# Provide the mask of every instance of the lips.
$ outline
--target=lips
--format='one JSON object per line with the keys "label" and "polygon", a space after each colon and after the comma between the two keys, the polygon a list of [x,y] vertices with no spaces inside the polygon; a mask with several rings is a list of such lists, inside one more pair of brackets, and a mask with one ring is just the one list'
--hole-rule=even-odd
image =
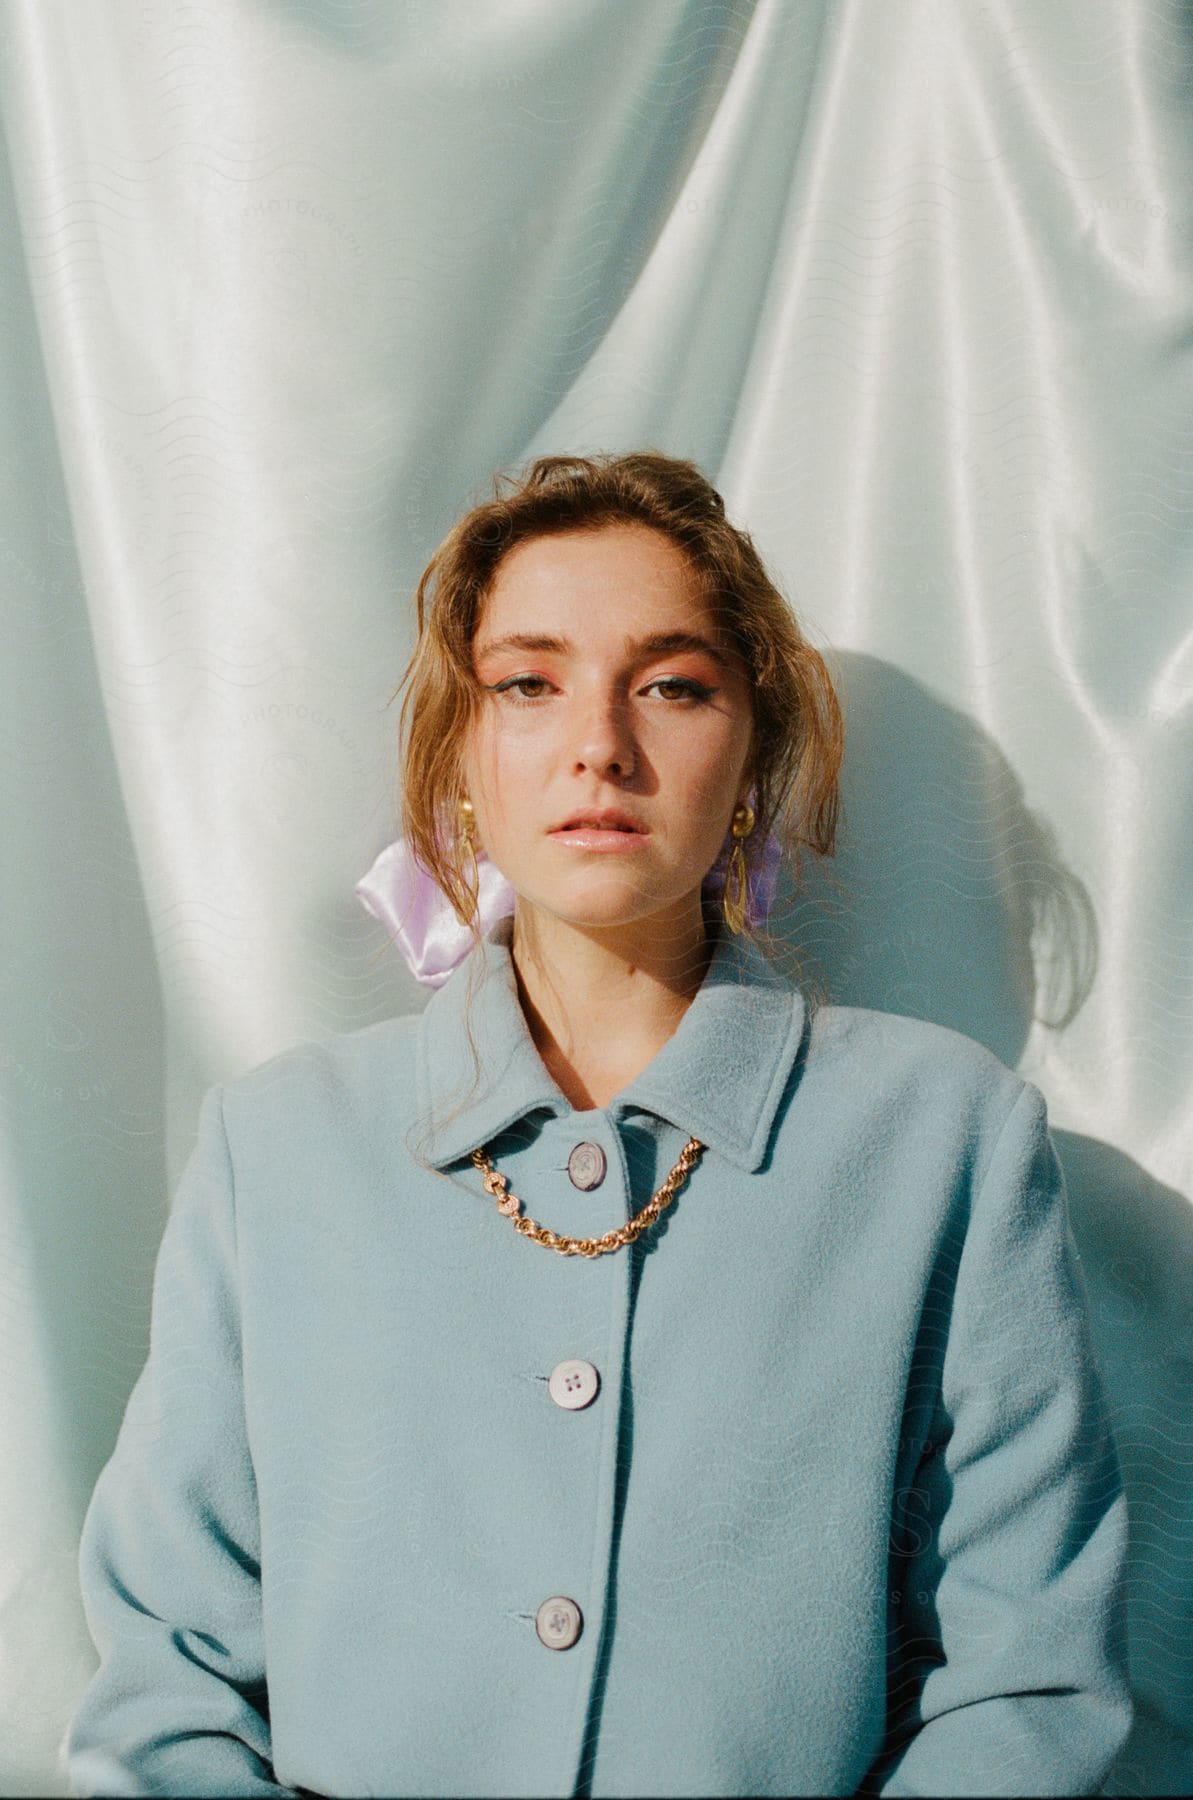
{"label": "lips", "polygon": [[566,832],[572,830],[608,830],[646,835],[646,828],[629,814],[620,809],[609,809],[578,810],[557,826],[552,828],[552,832]]}

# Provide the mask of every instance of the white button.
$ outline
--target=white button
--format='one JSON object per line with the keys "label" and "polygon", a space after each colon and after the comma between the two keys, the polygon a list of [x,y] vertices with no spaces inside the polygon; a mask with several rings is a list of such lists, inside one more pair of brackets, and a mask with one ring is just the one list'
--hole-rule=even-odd
{"label": "white button", "polygon": [[565,1596],[553,1596],[543,1602],[536,1615],[536,1631],[540,1639],[547,1647],[557,1650],[563,1650],[572,1646],[580,1636],[582,1625],[582,1616],[579,1608],[573,1600]]}
{"label": "white button", "polygon": [[606,1173],[606,1157],[600,1145],[592,1142],[581,1142],[574,1147],[568,1159],[567,1170],[573,1185],[582,1190],[593,1189],[601,1183]]}
{"label": "white button", "polygon": [[600,1381],[597,1369],[588,1361],[581,1359],[569,1359],[558,1363],[549,1375],[548,1390],[553,1402],[566,1409],[577,1410],[588,1406],[596,1396]]}

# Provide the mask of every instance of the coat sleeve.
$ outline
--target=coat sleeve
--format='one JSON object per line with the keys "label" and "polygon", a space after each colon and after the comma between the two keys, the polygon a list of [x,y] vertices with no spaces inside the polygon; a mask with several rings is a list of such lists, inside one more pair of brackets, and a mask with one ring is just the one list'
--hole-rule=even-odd
{"label": "coat sleeve", "polygon": [[926,1337],[936,1343],[940,1385],[931,1431],[912,1484],[900,1498],[892,1540],[893,1630],[889,1697],[892,1725],[884,1754],[860,1792],[885,1796],[1097,1794],[1133,1720],[1126,1665],[1124,1569],[1128,1523],[1119,1462],[1089,1335],[1085,1287],[1068,1217],[1063,1179],[1039,1089],[1026,1081],[1001,1128],[940,1296],[925,1319]]}
{"label": "coat sleeve", "polygon": [[273,1779],[263,1644],[258,1510],[244,1415],[233,1180],[222,1110],[222,1088],[216,1085],[203,1097],[196,1146],[180,1178],[160,1245],[154,1272],[148,1359],[130,1395],[115,1447],[93,1490],[80,1538],[79,1569],[85,1615],[101,1661],[72,1714],[64,1746],[72,1795],[281,1796],[292,1793]]}

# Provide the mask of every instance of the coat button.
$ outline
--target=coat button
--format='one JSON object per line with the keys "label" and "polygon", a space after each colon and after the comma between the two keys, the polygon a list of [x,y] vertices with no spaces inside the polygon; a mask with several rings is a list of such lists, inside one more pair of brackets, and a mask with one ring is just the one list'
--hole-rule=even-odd
{"label": "coat button", "polygon": [[550,1649],[561,1650],[569,1648],[577,1641],[582,1629],[582,1616],[579,1608],[573,1600],[565,1596],[552,1596],[541,1604],[536,1615],[536,1631],[541,1641]]}
{"label": "coat button", "polygon": [[601,1183],[606,1173],[606,1157],[600,1145],[592,1142],[581,1142],[574,1147],[568,1159],[567,1170],[573,1185],[582,1190],[593,1189]]}
{"label": "coat button", "polygon": [[597,1370],[589,1361],[581,1359],[568,1359],[557,1364],[548,1377],[548,1391],[553,1401],[560,1407],[571,1410],[581,1409],[589,1405],[596,1396],[601,1381]]}

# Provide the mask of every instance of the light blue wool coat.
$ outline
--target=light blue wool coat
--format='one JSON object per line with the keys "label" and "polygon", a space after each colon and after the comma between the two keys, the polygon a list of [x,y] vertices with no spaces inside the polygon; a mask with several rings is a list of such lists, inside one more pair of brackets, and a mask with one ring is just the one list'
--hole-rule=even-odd
{"label": "light blue wool coat", "polygon": [[[102,1661],[77,1703],[66,1746],[76,1795],[1067,1795],[1096,1793],[1128,1731],[1122,1579],[1127,1524],[1118,1463],[1088,1336],[1084,1288],[1040,1091],[965,1036],[928,1023],[854,1007],[814,1007],[747,942],[722,935],[703,985],[671,1040],[607,1108],[573,1110],[538,1058],[517,999],[506,918],[419,1014],[294,1048],[208,1092],[157,1258],[149,1356],[86,1515],[79,1560],[87,1618]],[[530,1216],[562,1233],[598,1235],[641,1209],[692,1133],[708,1148],[643,1245],[593,1259],[565,1257],[520,1235],[487,1194],[468,1152],[485,1143]],[[417,1165],[405,1140],[420,1107],[446,1112],[472,1074],[462,1009],[471,972],[483,1082]],[[570,1357],[596,1366],[600,1392],[582,1411],[554,1403],[547,1376]],[[556,1594],[580,1607],[580,1638],[564,1651],[539,1641],[535,1611]],[[565,1172],[579,1141],[601,1145],[608,1173],[586,1193]]]}

